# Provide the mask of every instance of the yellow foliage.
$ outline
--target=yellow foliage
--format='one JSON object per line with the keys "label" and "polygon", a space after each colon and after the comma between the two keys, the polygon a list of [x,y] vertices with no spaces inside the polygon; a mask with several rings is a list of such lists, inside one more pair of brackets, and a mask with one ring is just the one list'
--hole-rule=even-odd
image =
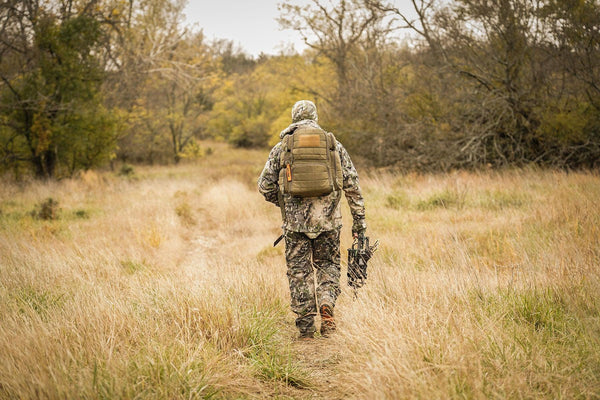
{"label": "yellow foliage", "polygon": [[[322,80],[329,68],[328,64],[307,62],[302,56],[282,56],[270,58],[261,63],[248,75],[234,75],[226,80],[215,96],[218,100],[214,106],[208,124],[208,130],[215,137],[222,137],[235,144],[242,146],[262,146],[274,144],[278,139],[279,132],[291,123],[291,108],[295,102],[301,99],[309,99],[319,103],[309,88],[318,82],[321,87],[326,86],[322,82],[330,82],[334,80]],[[327,92],[327,86],[322,91]]]}
{"label": "yellow foliage", "polygon": [[156,224],[152,223],[149,227],[140,228],[138,231],[138,239],[140,243],[145,246],[149,246],[152,248],[157,249],[160,247],[162,240],[162,236],[160,231]]}
{"label": "yellow foliage", "polygon": [[180,155],[184,159],[193,160],[197,160],[205,156],[206,150],[195,140],[191,140],[184,148]]}
{"label": "yellow foliage", "polygon": [[542,137],[548,140],[565,144],[584,141],[587,135],[586,128],[588,127],[590,119],[594,118],[589,111],[589,107],[585,104],[579,104],[577,108],[573,109],[566,107],[552,107],[544,113],[540,127],[538,129],[538,134]]}

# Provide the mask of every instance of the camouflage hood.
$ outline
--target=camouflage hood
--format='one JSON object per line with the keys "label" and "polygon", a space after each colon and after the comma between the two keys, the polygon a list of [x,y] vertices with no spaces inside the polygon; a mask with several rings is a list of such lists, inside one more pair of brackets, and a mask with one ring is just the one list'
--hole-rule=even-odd
{"label": "camouflage hood", "polygon": [[302,100],[295,103],[292,109],[292,124],[285,129],[280,133],[280,138],[283,138],[285,135],[293,133],[295,129],[299,126],[306,125],[310,125],[315,127],[319,127],[318,123],[318,116],[316,107],[314,103],[308,100]]}
{"label": "camouflage hood", "polygon": [[316,107],[314,103],[308,100],[300,100],[293,105],[292,112],[292,123],[298,122],[304,120],[312,120],[318,123],[318,116]]}

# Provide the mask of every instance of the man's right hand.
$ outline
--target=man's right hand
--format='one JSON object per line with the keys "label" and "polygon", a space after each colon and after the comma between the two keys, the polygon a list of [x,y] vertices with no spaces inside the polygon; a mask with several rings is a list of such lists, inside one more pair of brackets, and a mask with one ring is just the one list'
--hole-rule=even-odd
{"label": "man's right hand", "polygon": [[359,220],[354,220],[352,228],[352,234],[354,238],[358,237],[361,234],[365,235],[366,229],[366,223],[364,219],[357,219]]}

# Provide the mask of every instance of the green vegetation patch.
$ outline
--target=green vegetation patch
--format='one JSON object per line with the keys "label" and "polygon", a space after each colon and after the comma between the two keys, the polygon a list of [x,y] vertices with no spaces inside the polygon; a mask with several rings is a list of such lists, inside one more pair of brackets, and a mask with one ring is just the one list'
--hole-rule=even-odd
{"label": "green vegetation patch", "polygon": [[284,249],[283,251],[284,246],[279,245],[275,247],[271,245],[269,245],[260,250],[257,255],[256,258],[258,262],[263,262],[269,259],[276,257],[281,257],[283,254]]}
{"label": "green vegetation patch", "polygon": [[120,264],[124,272],[131,275],[136,274],[134,273],[145,271],[149,269],[149,267],[146,263],[145,261],[140,261],[142,262],[131,260],[125,260],[120,262]]}
{"label": "green vegetation patch", "polygon": [[[149,290],[145,301],[136,303],[133,310],[138,317],[155,325],[159,324],[157,329],[161,331],[171,331],[178,340],[203,343],[203,353],[217,355],[236,356],[235,360],[251,370],[254,377],[260,381],[281,383],[296,388],[310,387],[309,375],[295,358],[291,349],[286,329],[281,328],[286,325],[287,305],[270,295],[272,292],[259,283],[253,282],[228,291],[216,288],[214,292],[205,292],[201,299],[191,292],[178,294],[175,299],[174,293]],[[217,360],[220,365],[227,360]]]}
{"label": "green vegetation patch", "polygon": [[31,212],[27,212],[23,207],[14,202],[3,202],[0,206],[0,221],[7,223],[11,221],[18,221],[24,218],[31,218]]}
{"label": "green vegetation patch", "polygon": [[177,191],[173,196],[176,203],[175,208],[175,212],[183,226],[189,227],[193,226],[197,224],[197,220],[193,210],[190,204],[189,194],[185,191]]}
{"label": "green vegetation patch", "polygon": [[[489,294],[478,290],[471,293],[471,302],[473,311],[481,326],[482,336],[475,339],[475,344],[480,350],[483,365],[489,376],[498,379],[514,378],[517,373],[530,378],[527,384],[537,395],[553,398],[565,396],[564,387],[564,376],[570,376],[568,397],[585,397],[585,387],[600,387],[600,352],[597,338],[600,327],[600,321],[597,317],[599,310],[582,307],[577,293],[586,293],[580,288],[538,288],[524,289],[503,289]],[[500,397],[511,397],[517,394],[506,392]]]}
{"label": "green vegetation patch", "polygon": [[575,313],[571,312],[569,305],[563,296],[557,289],[545,288],[534,288],[525,290],[509,289],[504,289],[497,292],[484,294],[480,290],[472,293],[475,303],[488,315],[500,316],[503,324],[524,328],[530,332],[544,332],[550,335],[559,335],[563,337],[582,331],[580,321]]}
{"label": "green vegetation patch", "polygon": [[404,208],[410,206],[410,200],[408,196],[405,192],[395,192],[385,197],[385,206],[392,209],[396,210]]}
{"label": "green vegetation patch", "polygon": [[73,215],[75,218],[82,219],[88,219],[90,216],[89,211],[88,211],[84,209],[78,209],[73,211]]}
{"label": "green vegetation patch", "polygon": [[551,289],[538,290],[530,290],[519,293],[506,294],[507,303],[511,308],[506,317],[516,323],[524,325],[537,332],[545,332],[551,335],[559,335],[562,337],[566,337],[580,329],[578,323],[575,317],[568,312],[566,305],[561,296],[555,291]]}
{"label": "green vegetation patch", "polygon": [[121,372],[115,373],[115,366],[110,366],[104,361],[95,361],[91,367],[92,389],[94,396],[102,399],[121,398],[199,398],[208,399],[215,398],[221,390],[211,382],[211,367],[208,362],[201,357],[194,357],[186,346],[182,343],[174,341],[169,347],[159,343],[149,343],[127,362],[126,366],[118,368]]}
{"label": "green vegetation patch", "polygon": [[458,209],[462,209],[466,203],[466,193],[463,193],[456,190],[449,189],[445,189],[436,193],[435,193],[427,198],[416,203],[416,207],[418,210],[423,211],[439,208],[443,208],[447,209],[451,208]]}
{"label": "green vegetation patch", "polygon": [[131,165],[127,163],[123,163],[119,169],[117,173],[118,176],[130,179],[135,179],[137,176],[135,170],[135,168]]}
{"label": "green vegetation patch", "polygon": [[44,320],[46,320],[50,311],[54,309],[59,309],[63,307],[65,299],[65,294],[61,293],[56,293],[49,290],[40,289],[29,286],[24,286],[13,292],[11,296],[16,301],[19,311],[24,314],[29,314],[32,312],[39,315]]}
{"label": "green vegetation patch", "polygon": [[21,229],[26,227],[37,228],[56,233],[64,230],[62,229],[69,223],[78,220],[85,220],[90,219],[92,215],[100,211],[95,209],[86,207],[80,207],[68,210],[64,209],[59,206],[59,201],[53,198],[48,198],[33,205],[11,201],[5,201],[0,204],[0,226],[5,227],[12,225],[17,226]]}
{"label": "green vegetation patch", "polygon": [[280,314],[281,310],[273,312],[274,310],[261,311],[253,310],[248,321],[245,325],[246,334],[248,335],[249,345],[245,352],[256,372],[259,377],[264,380],[282,382],[290,386],[301,388],[305,388],[310,387],[309,378],[307,373],[295,359],[289,346],[284,344],[282,339],[278,333],[280,329],[279,324],[281,318]]}
{"label": "green vegetation patch", "polygon": [[60,210],[58,201],[52,198],[48,198],[38,204],[31,214],[34,219],[47,220],[55,220],[59,219]]}
{"label": "green vegetation patch", "polygon": [[484,208],[495,211],[510,208],[520,208],[526,205],[532,201],[530,196],[523,192],[515,191],[493,190],[488,190],[483,193],[478,202],[481,207]]}

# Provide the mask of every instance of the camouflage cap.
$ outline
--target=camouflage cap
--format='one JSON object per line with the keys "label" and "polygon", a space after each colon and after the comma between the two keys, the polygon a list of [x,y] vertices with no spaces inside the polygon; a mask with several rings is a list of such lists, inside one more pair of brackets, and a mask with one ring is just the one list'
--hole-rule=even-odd
{"label": "camouflage cap", "polygon": [[314,103],[308,100],[300,100],[293,105],[292,112],[292,123],[298,122],[304,120],[312,120],[318,123],[318,118],[317,111],[316,107]]}

